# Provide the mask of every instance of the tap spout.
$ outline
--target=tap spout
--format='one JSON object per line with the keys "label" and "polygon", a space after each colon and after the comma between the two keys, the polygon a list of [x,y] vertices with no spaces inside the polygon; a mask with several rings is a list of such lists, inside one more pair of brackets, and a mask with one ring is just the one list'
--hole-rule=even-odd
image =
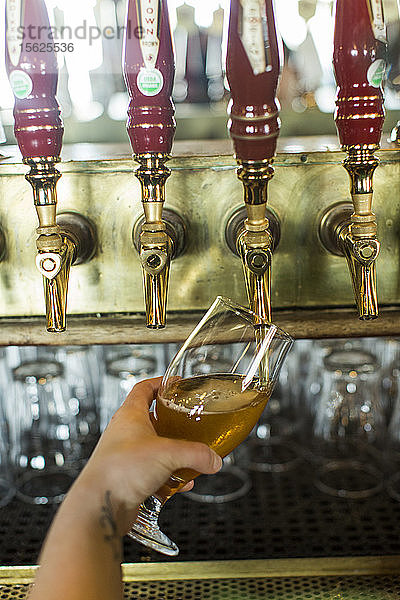
{"label": "tap spout", "polygon": [[[43,276],[44,290],[46,309],[46,324],[47,331],[57,333],[65,331],[66,327],[67,295],[70,269],[75,257],[75,246],[68,237],[61,235],[61,247],[55,251],[50,249],[49,240],[44,236],[39,236],[37,241],[38,253],[36,260],[36,264],[39,271]],[[39,249],[44,247],[51,251],[43,251]]]}
{"label": "tap spout", "polygon": [[46,308],[46,329],[51,332],[63,332],[66,327],[66,310],[67,292],[70,267],[74,257],[74,246],[70,240],[62,235],[62,231],[56,221],[57,199],[56,185],[61,175],[54,165],[60,160],[55,158],[24,159],[24,162],[30,166],[30,172],[25,176],[33,190],[34,202],[39,222],[39,226],[36,231],[38,235],[36,244],[38,252],[36,259],[36,266],[43,277]]}
{"label": "tap spout", "polygon": [[371,237],[357,240],[352,232],[352,224],[344,227],[340,233],[341,245],[342,249],[347,261],[352,281],[354,294],[359,314],[360,320],[369,320],[377,318],[378,314],[377,287],[376,286],[376,259],[379,253],[380,247],[380,243],[375,237]]}
{"label": "tap spout", "polygon": [[167,231],[167,225],[162,219],[162,215],[165,196],[165,183],[170,174],[170,170],[165,165],[169,155],[161,153],[147,153],[142,155],[135,155],[135,159],[140,165],[135,174],[140,182],[142,190],[142,202],[144,214],[144,220],[139,238],[139,254],[142,267],[146,314],[146,324],[148,328],[159,329],[165,327],[167,298],[170,264],[174,249],[174,244]]}
{"label": "tap spout", "polygon": [[342,249],[347,261],[352,279],[354,293],[359,313],[359,318],[363,320],[375,319],[378,315],[378,307],[376,283],[376,261],[380,248],[380,244],[377,238],[377,225],[376,216],[372,211],[373,187],[373,173],[380,162],[374,154],[378,147],[372,144],[356,145],[343,147],[348,152],[343,164],[350,176],[350,189],[354,211],[350,217],[350,223],[339,232]]}
{"label": "tap spout", "polygon": [[71,264],[87,262],[93,257],[96,249],[96,237],[94,227],[82,216],[76,213],[62,213],[57,218],[57,195],[56,186],[61,175],[55,166],[59,158],[44,158],[42,159],[27,159],[23,161],[30,166],[30,171],[26,176],[33,189],[34,202],[39,222],[39,226],[36,231],[38,235],[36,243],[37,248],[36,265],[43,278],[46,309],[46,327],[49,332],[63,332],[66,328],[67,293]]}
{"label": "tap spout", "polygon": [[270,159],[262,161],[240,161],[237,174],[244,187],[244,198],[247,214],[243,230],[239,235],[237,241],[237,249],[242,261],[247,293],[251,310],[264,319],[271,320],[271,269],[272,255],[274,248],[274,241],[266,215],[267,205],[267,185],[274,172]]}

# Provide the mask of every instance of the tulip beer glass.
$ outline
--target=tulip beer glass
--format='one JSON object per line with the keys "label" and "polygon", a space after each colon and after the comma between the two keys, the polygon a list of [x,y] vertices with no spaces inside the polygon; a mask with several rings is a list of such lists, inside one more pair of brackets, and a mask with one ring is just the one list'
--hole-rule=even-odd
{"label": "tulip beer glass", "polygon": [[[293,343],[290,336],[272,324],[226,298],[218,297],[170,363],[162,381],[154,408],[153,421],[156,432],[161,436],[205,443],[222,457],[227,455],[246,438],[258,420],[271,394],[284,358]],[[183,469],[173,473],[160,490],[141,505],[137,519],[128,535],[141,543],[162,553],[172,556],[179,554],[178,548],[158,527],[158,516],[163,504],[198,473],[189,469]],[[203,353],[202,369],[197,373],[193,371],[192,355],[197,355],[199,351]],[[225,372],[219,368],[221,355],[225,360]],[[208,373],[204,374],[204,360],[209,364]],[[226,366],[226,356],[230,364]]]}

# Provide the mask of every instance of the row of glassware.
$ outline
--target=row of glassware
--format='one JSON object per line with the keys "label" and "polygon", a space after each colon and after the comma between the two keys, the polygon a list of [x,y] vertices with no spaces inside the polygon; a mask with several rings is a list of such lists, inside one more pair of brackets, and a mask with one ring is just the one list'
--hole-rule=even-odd
{"label": "row of glassware", "polygon": [[[245,443],[225,459],[220,475],[199,478],[193,491],[186,494],[193,500],[205,502],[223,502],[233,500],[247,493],[251,486],[250,471],[270,473],[287,472],[306,460],[315,466],[315,485],[324,493],[357,499],[379,492],[386,484],[392,497],[400,500],[400,479],[396,465],[397,449],[400,445],[400,341],[392,339],[362,338],[311,341],[297,339],[282,369],[277,386],[260,420]],[[179,346],[174,344],[149,345],[44,347],[6,347],[0,357],[0,507],[16,497],[23,501],[35,504],[58,503],[88,458],[104,428],[136,382],[145,378],[162,375]],[[203,357],[193,356],[197,370]],[[391,464],[387,472],[381,464]]]}

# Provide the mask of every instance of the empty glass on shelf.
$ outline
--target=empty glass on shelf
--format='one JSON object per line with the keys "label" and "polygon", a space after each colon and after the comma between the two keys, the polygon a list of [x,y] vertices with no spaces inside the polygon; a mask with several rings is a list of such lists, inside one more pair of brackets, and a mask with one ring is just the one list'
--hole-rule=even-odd
{"label": "empty glass on shelf", "polygon": [[97,381],[99,376],[98,355],[91,346],[60,346],[55,349],[54,358],[63,365],[65,378],[70,390],[71,396],[68,402],[70,409],[75,417],[78,438],[81,448],[81,458],[84,463],[91,453],[100,436],[99,416],[100,404],[96,393]]}
{"label": "empty glass on shelf", "polygon": [[6,362],[4,349],[0,353],[0,508],[8,504],[15,494],[14,475],[10,459],[9,422],[8,413],[11,408],[8,404],[8,394],[6,394],[7,384],[9,380],[9,371]]}
{"label": "empty glass on shelf", "polygon": [[100,415],[100,427],[102,432],[104,430],[114,413],[120,406],[134,385],[143,379],[154,377],[159,373],[158,366],[158,356],[153,347],[148,345],[142,345],[132,346],[129,345],[125,346],[118,346],[106,348],[105,353],[105,371],[102,380]]}
{"label": "empty glass on shelf", "polygon": [[380,388],[381,374],[377,359],[374,353],[351,346],[333,350],[324,357],[321,394],[316,408],[313,430],[314,435],[313,446],[314,458],[319,464],[315,477],[315,485],[322,491],[333,496],[357,499],[368,497],[382,489],[383,477],[379,464],[385,427],[385,410]]}
{"label": "empty glass on shelf", "polygon": [[275,388],[258,422],[252,431],[244,446],[240,449],[238,463],[253,471],[270,472],[282,472],[287,471],[299,464],[303,457],[299,444],[306,417],[304,410],[300,405],[300,387],[299,383],[300,377],[299,370],[300,366],[298,349],[300,345],[296,340],[281,369]]}
{"label": "empty glass on shelf", "polygon": [[29,362],[25,362],[13,369],[10,396],[13,408],[12,414],[9,418],[11,454],[16,480],[17,496],[28,503],[38,504],[57,503],[61,501],[75,478],[79,469],[80,451],[77,436],[75,415],[70,405],[71,392],[65,379],[62,365],[56,361],[45,359]]}

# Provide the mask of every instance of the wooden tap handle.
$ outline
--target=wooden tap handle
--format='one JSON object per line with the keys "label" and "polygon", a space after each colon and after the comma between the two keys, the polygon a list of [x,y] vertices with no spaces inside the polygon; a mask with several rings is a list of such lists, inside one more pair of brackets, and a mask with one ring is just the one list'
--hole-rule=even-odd
{"label": "wooden tap handle", "polygon": [[384,121],[382,82],[385,74],[386,35],[381,0],[337,0],[336,7],[333,62],[338,89],[336,103],[335,119],[341,146],[351,146],[361,144],[379,145]]}
{"label": "wooden tap handle", "polygon": [[127,22],[125,36],[124,76],[130,97],[127,128],[134,154],[159,153],[170,154],[175,130],[174,107],[171,99],[175,70],[172,40],[166,0],[128,0]]}
{"label": "wooden tap handle", "polygon": [[234,143],[236,158],[241,161],[258,161],[266,159],[272,159],[275,154],[277,138],[279,134],[280,122],[278,117],[279,109],[276,93],[280,71],[280,43],[277,35],[272,0],[231,0],[227,56],[227,76],[231,92],[229,131]]}
{"label": "wooden tap handle", "polygon": [[15,122],[15,134],[21,153],[25,159],[50,157],[59,158],[62,146],[63,128],[56,96],[58,77],[58,67],[45,0],[28,0],[21,3],[14,0],[6,0],[6,66],[10,82],[15,98],[14,114]]}

